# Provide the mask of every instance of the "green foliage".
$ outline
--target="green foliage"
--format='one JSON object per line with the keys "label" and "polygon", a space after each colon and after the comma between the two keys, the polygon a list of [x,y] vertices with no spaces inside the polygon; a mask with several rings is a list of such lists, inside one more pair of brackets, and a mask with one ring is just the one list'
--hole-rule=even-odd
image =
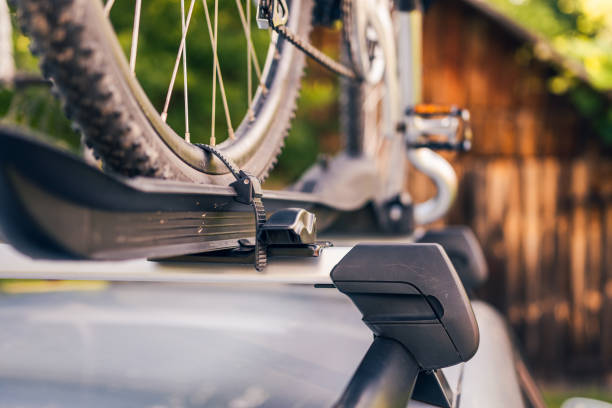
{"label": "green foliage", "polygon": [[581,62],[595,87],[600,90],[612,90],[612,2],[601,0],[488,0],[493,6],[525,27],[549,40],[559,52],[568,57]]}
{"label": "green foliage", "polygon": [[[50,136],[50,140],[58,146],[77,152],[80,146],[79,137],[72,129],[69,122],[63,114],[60,104],[49,92],[49,87],[43,85],[21,89],[0,89],[0,121],[7,123],[15,124],[39,131],[39,135],[45,135]],[[16,30],[13,31],[15,65],[21,74],[39,75],[38,60],[29,52],[30,40]]]}
{"label": "green foliage", "polygon": [[302,173],[316,160],[319,149],[318,139],[313,136],[311,123],[304,118],[298,118],[293,123],[291,130],[290,137],[282,152],[277,165],[267,186],[281,186],[289,182],[297,180]]}
{"label": "green foliage", "polygon": [[[180,2],[163,0],[146,0],[142,5],[136,74],[153,105],[160,113],[163,108],[181,38],[181,25]],[[210,137],[212,110],[213,53],[202,2],[196,1],[187,37],[188,85],[191,141],[207,144]],[[247,44],[235,0],[219,1],[218,38],[218,55],[232,123],[234,130],[244,117],[247,109]],[[131,46],[134,2],[117,0],[112,10],[111,18],[121,44],[127,56]],[[167,119],[171,127],[181,134],[185,132],[184,113],[184,87],[181,61]],[[256,29],[253,17],[252,37],[260,67],[263,65],[269,41],[269,32]],[[224,140],[228,133],[219,86],[217,84],[215,125],[217,142]],[[214,1],[208,1],[209,14],[214,25]],[[253,69],[253,90],[258,83]],[[191,2],[185,1],[186,13]],[[256,11],[250,2],[252,15]],[[241,0],[245,12],[245,0]]]}
{"label": "green foliage", "polygon": [[275,170],[272,174],[270,184],[279,186],[297,180],[304,171],[315,162],[320,152],[325,153],[334,153],[333,148],[331,151],[325,142],[329,139],[337,139],[338,128],[337,112],[333,108],[338,97],[338,86],[337,82],[323,78],[307,79],[302,85],[300,98],[298,102],[297,116],[293,122],[287,141]]}
{"label": "green foliage", "polygon": [[38,63],[38,59],[31,54],[30,49],[30,40],[16,29],[17,25],[14,24],[13,36],[14,42],[14,57],[16,66],[20,72],[38,74],[39,72]]}
{"label": "green foliage", "polygon": [[577,80],[575,74],[565,69],[560,69],[558,75],[549,81],[550,92],[561,94],[567,93],[580,112],[592,121],[594,127],[606,144],[612,145],[612,108],[609,94],[612,90],[612,2],[605,0],[488,0],[493,6],[525,27],[550,41],[554,48],[564,56],[581,64],[588,77],[589,86]]}
{"label": "green foliage", "polygon": [[52,141],[58,146],[77,152],[80,147],[80,137],[71,127],[69,121],[65,118],[59,103],[49,92],[48,87],[44,86],[12,91],[4,90],[0,92],[0,116],[4,122],[21,125],[26,128],[38,130],[40,134],[50,136]]}

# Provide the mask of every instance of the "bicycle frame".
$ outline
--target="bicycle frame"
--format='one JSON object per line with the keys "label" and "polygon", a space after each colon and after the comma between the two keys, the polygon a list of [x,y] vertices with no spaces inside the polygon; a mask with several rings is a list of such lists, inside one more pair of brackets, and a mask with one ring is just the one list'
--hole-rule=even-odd
{"label": "bicycle frame", "polygon": [[[397,1],[398,9],[398,31],[397,35],[398,63],[400,77],[402,104],[402,112],[406,112],[411,108],[422,102],[422,23],[423,17],[421,1]],[[415,168],[431,178],[437,189],[436,195],[430,199],[414,206],[414,214],[415,224],[420,225],[427,224],[440,218],[446,213],[452,204],[457,194],[457,177],[453,168],[442,156],[427,148],[408,149],[407,158]]]}
{"label": "bicycle frame", "polygon": [[[422,23],[423,15],[421,1],[407,2],[397,1],[397,21],[396,43],[398,60],[401,104],[401,112],[405,113],[411,108],[422,102]],[[436,220],[443,216],[448,210],[456,197],[457,189],[457,176],[448,161],[430,149],[420,148],[418,149],[408,149],[406,158],[415,168],[431,178],[437,189],[436,195],[427,201],[414,205],[414,220],[416,225],[424,225]],[[0,82],[10,81],[14,74],[14,69],[10,41],[10,20],[1,23],[2,31],[0,35],[0,55],[9,56],[1,59],[0,68]],[[382,193],[377,199],[388,199],[398,192],[402,191],[405,184],[405,171],[400,171],[390,173],[387,191]],[[8,9],[5,1],[0,1],[0,19],[8,19]],[[394,169],[401,169],[405,167],[403,163],[394,163]]]}

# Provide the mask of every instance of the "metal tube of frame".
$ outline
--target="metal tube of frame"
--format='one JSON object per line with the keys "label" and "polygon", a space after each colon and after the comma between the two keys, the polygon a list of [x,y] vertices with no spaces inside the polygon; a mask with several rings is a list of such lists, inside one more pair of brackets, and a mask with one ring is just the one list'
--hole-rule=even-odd
{"label": "metal tube of frame", "polygon": [[[397,0],[398,8],[398,62],[402,96],[402,108],[404,112],[422,101],[422,12],[419,0]],[[432,198],[424,202],[416,204],[414,212],[415,223],[419,225],[426,224],[436,220],[446,213],[455,199],[457,190],[457,177],[452,167],[443,157],[427,148],[408,150],[407,157],[414,167],[432,179],[437,189],[437,194]]]}
{"label": "metal tube of frame", "polygon": [[398,65],[401,87],[402,107],[404,112],[422,101],[422,13],[419,7],[413,3],[409,5],[401,4],[406,2],[399,1],[397,21],[398,33]]}
{"label": "metal tube of frame", "polygon": [[345,391],[334,406],[335,408],[354,407],[406,407],[411,396],[419,373],[419,367],[413,356],[397,341],[381,337],[375,337],[373,342],[353,376]]}

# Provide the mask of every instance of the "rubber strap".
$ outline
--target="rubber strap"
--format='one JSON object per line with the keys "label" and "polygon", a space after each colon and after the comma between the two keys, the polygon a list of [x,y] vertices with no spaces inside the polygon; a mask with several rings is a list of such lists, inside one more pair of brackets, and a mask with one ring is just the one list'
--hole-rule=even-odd
{"label": "rubber strap", "polygon": [[[257,177],[239,169],[237,165],[220,151],[210,145],[200,144],[195,144],[205,151],[219,158],[235,177],[236,182],[230,184],[238,194],[237,200],[251,205],[254,211],[256,231],[254,254],[254,265],[257,271],[262,271],[267,264],[267,248],[265,243],[259,239],[261,227],[266,223],[266,212],[263,204],[260,183]],[[246,189],[246,194],[244,186],[250,184]]]}

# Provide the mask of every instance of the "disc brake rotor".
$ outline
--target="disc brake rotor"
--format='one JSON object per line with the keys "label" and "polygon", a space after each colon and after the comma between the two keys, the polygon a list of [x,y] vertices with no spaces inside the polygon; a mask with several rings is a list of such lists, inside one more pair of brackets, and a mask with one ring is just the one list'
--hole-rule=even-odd
{"label": "disc brake rotor", "polygon": [[392,67],[395,57],[395,41],[389,3],[384,0],[342,0],[344,38],[346,43],[349,58],[353,68],[358,75],[370,84],[375,84],[381,81],[384,75],[387,63]]}

